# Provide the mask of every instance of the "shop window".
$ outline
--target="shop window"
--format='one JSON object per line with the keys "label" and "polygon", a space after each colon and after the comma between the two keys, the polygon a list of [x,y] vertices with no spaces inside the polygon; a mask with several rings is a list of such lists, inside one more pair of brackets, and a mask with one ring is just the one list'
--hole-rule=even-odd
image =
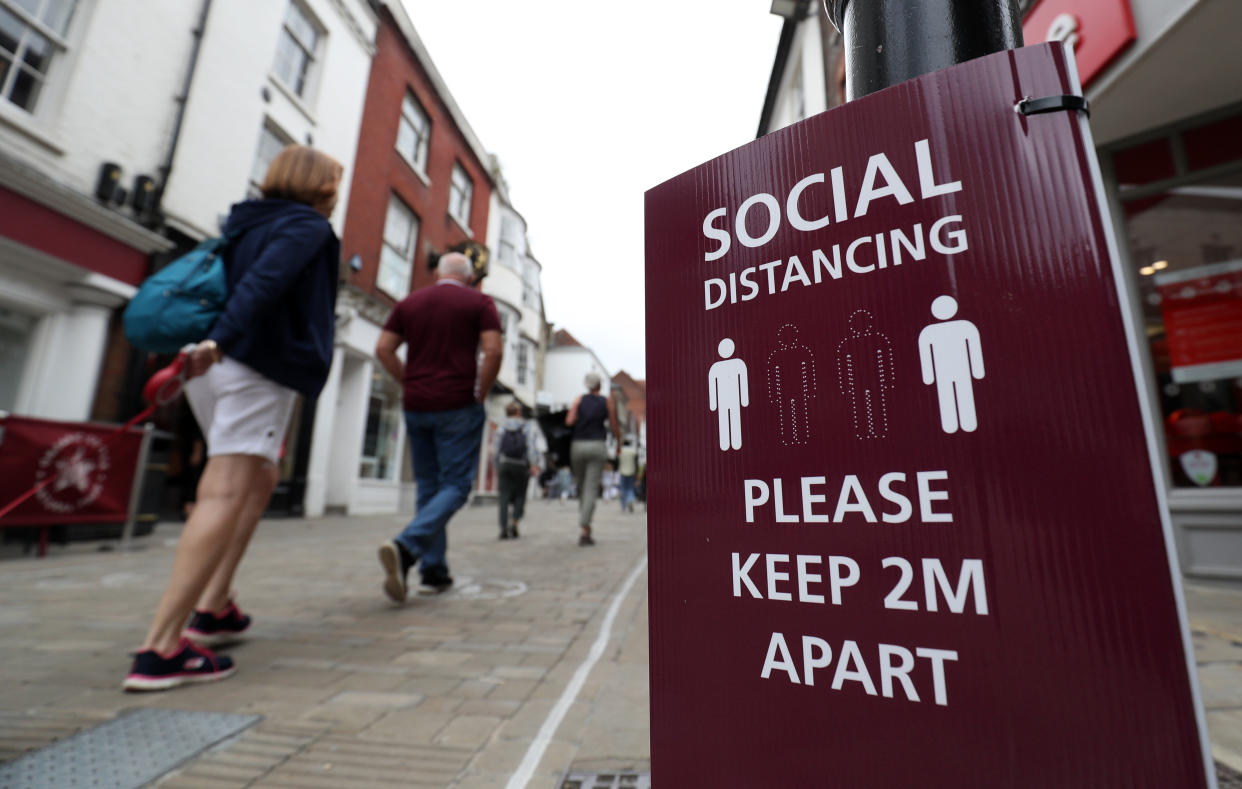
{"label": "shop window", "polygon": [[373,375],[363,439],[359,474],[360,478],[394,481],[399,468],[399,457],[401,430],[401,394],[397,386],[384,371],[376,370]]}
{"label": "shop window", "polygon": [[419,228],[418,217],[394,194],[390,199],[383,235],[383,245],[376,285],[394,298],[400,299],[408,294]]}
{"label": "shop window", "polygon": [[460,164],[455,164],[452,174],[450,190],[449,214],[464,228],[469,230],[470,215],[473,187],[473,182]]}
{"label": "shop window", "polygon": [[307,98],[313,76],[322,36],[321,30],[305,9],[298,2],[289,2],[278,43],[276,59],[273,70],[282,83],[300,98]]}
{"label": "shop window", "polygon": [[16,411],[18,392],[27,358],[34,324],[32,317],[0,307],[0,411]]}
{"label": "shop window", "polygon": [[250,199],[257,199],[262,196],[261,186],[265,179],[267,171],[275,157],[287,146],[292,144],[292,140],[269,121],[265,121],[261,128],[257,151],[252,167],[247,194]]}
{"label": "shop window", "polygon": [[1126,204],[1128,242],[1137,275],[1145,328],[1155,371],[1172,478],[1179,487],[1242,486],[1242,161],[1233,173],[1207,180],[1195,180]]}
{"label": "shop window", "polygon": [[77,4],[75,0],[0,0],[0,94],[5,100],[27,112],[33,113],[44,90],[52,62],[63,55],[67,49],[65,35]]}
{"label": "shop window", "polygon": [[425,174],[427,162],[431,124],[428,114],[412,93],[407,93],[403,103],[397,139],[397,149],[412,167],[419,172]]}

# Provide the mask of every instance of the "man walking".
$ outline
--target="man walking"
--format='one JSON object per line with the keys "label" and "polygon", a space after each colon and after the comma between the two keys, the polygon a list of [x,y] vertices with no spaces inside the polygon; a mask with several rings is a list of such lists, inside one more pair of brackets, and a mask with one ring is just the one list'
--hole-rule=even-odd
{"label": "man walking", "polygon": [[499,539],[515,539],[519,537],[518,525],[524,514],[529,479],[540,472],[540,457],[534,423],[522,418],[522,406],[518,401],[512,401],[506,407],[506,420],[496,432],[493,442],[493,454],[496,466],[499,498]]}
{"label": "man walking", "polygon": [[[502,357],[502,338],[498,313],[491,298],[471,288],[472,264],[464,254],[448,253],[439,260],[436,285],[411,293],[394,308],[376,345],[376,357],[389,373],[402,382],[404,410],[416,487],[416,516],[395,539],[379,546],[379,560],[385,571],[384,591],[395,602],[403,602],[407,594],[406,577],[410,568],[419,562],[423,588],[437,593],[446,590],[453,583],[446,560],[448,520],[467,500],[477,472],[484,413],[482,402],[497,377]],[[403,343],[408,346],[404,369],[396,352]],[[481,362],[476,361],[479,348],[484,354]]]}

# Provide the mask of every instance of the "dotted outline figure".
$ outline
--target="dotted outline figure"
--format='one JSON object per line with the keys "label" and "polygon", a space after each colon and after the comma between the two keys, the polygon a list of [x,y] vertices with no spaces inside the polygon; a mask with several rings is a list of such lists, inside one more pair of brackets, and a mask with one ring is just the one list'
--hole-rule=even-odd
{"label": "dotted outline figure", "polygon": [[770,352],[767,359],[768,401],[776,407],[778,421],[779,441],[782,446],[806,445],[811,435],[808,404],[816,397],[817,380],[814,353],[806,346],[798,342],[798,328],[793,323],[786,323],[779,328],[777,334],[778,347]]}
{"label": "dotted outline figure", "polygon": [[733,340],[726,337],[718,345],[718,355],[722,358],[711,366],[708,377],[709,391],[709,410],[718,412],[719,444],[720,451],[737,450],[742,449],[741,409],[750,405],[747,365],[739,358],[731,358],[735,348]]}
{"label": "dotted outline figure", "polygon": [[930,311],[941,322],[927,325],[920,333],[918,340],[923,383],[927,385],[936,384],[941,416],[941,426],[945,433],[951,434],[958,431],[973,432],[977,427],[977,417],[974,400],[972,379],[983,379],[985,374],[979,333],[976,326],[968,320],[949,320],[957,313],[958,305],[953,297],[945,295],[935,298]]}
{"label": "dotted outline figure", "polygon": [[895,374],[893,346],[888,337],[872,328],[873,315],[867,310],[859,309],[852,312],[848,320],[849,335],[838,343],[836,351],[837,368],[840,392],[850,403],[854,431],[857,439],[877,439],[886,437],[888,430],[886,393],[894,388]]}

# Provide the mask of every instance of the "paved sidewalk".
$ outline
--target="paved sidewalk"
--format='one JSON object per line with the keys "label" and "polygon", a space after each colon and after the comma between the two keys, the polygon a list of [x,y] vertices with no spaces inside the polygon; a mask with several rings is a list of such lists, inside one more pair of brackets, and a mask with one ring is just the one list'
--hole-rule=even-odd
{"label": "paved sidewalk", "polygon": [[[179,524],[162,525],[133,552],[100,552],[101,543],[54,547],[48,559],[7,559],[0,569],[0,763],[141,706],[263,715],[262,722],[186,764],[157,783],[171,789],[242,787],[325,787],[412,786],[490,789],[507,786],[586,661],[616,600],[606,647],[567,706],[530,776],[529,787],[552,789],[566,772],[649,772],[646,571],[641,568],[630,591],[618,600],[618,593],[645,559],[645,516],[619,514],[615,502],[599,505],[596,548],[577,547],[574,504],[532,502],[518,542],[497,541],[494,507],[467,508],[451,525],[449,557],[457,583],[452,592],[393,606],[382,596],[376,546],[405,523],[396,516],[264,521],[239,578],[239,601],[257,620],[247,641],[229,650],[241,669],[231,680],[156,694],[123,694],[118,687],[129,663],[125,653],[139,644],[170,566]],[[1215,757],[1224,764],[1242,771],[1242,584],[1186,584],[1196,655]]]}
{"label": "paved sidewalk", "polygon": [[[139,644],[170,567],[179,524],[160,527],[133,553],[97,552],[98,544],[55,549],[47,559],[7,561],[0,574],[0,762],[110,718],[129,708],[146,706],[263,715],[265,719],[237,739],[202,755],[159,783],[167,787],[283,786],[312,787],[420,786],[478,788],[505,787],[599,634],[600,625],[620,587],[645,557],[645,516],[621,514],[614,502],[597,507],[596,547],[578,548],[575,504],[531,502],[519,541],[498,541],[494,507],[466,508],[450,526],[449,559],[456,586],[443,596],[415,597],[399,608],[383,597],[376,547],[405,524],[398,516],[264,521],[238,577],[239,602],[256,617],[249,640],[229,650],[240,670],[229,680],[153,694],[123,694],[118,687],[130,663],[125,653]],[[607,648],[568,708],[530,779],[531,787],[555,787],[566,770],[619,769],[648,772],[646,571],[642,571],[616,611]]]}

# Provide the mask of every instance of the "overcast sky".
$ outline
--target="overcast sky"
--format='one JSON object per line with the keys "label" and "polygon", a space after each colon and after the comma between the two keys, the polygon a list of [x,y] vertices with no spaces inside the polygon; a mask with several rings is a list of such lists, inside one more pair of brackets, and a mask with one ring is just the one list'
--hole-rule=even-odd
{"label": "overcast sky", "polygon": [[436,66],[485,149],[499,155],[515,209],[526,218],[532,253],[542,263],[546,319],[592,348],[613,374],[622,369],[645,378],[643,193],[651,187],[755,138],[782,20],[769,13],[770,0],[634,0],[605,3],[576,0],[402,0]]}

